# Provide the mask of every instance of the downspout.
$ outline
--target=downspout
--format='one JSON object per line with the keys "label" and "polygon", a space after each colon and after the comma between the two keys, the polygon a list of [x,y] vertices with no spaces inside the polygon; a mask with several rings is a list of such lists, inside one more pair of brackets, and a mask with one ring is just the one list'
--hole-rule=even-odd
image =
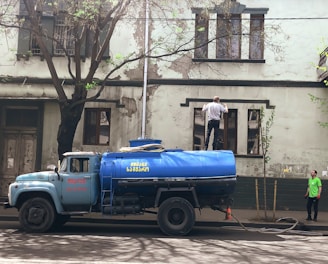
{"label": "downspout", "polygon": [[145,140],[146,134],[146,108],[147,90],[148,70],[148,60],[147,56],[148,56],[149,49],[148,44],[149,46],[149,0],[144,0],[146,1],[145,18],[145,33],[144,40],[145,52],[144,65],[143,84],[143,91],[142,110],[142,133],[141,138]]}

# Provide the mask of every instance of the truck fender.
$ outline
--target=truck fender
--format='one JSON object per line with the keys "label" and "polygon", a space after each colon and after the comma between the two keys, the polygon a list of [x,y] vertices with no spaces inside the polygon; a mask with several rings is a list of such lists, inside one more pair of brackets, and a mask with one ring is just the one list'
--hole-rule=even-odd
{"label": "truck fender", "polygon": [[196,208],[198,208],[200,207],[198,199],[195,188],[193,187],[178,187],[168,188],[164,188],[160,187],[162,188],[158,188],[157,193],[155,199],[155,207],[159,207],[160,203],[161,194],[169,192],[175,193],[180,192],[191,192],[193,200],[193,204],[194,204]]}
{"label": "truck fender", "polygon": [[25,185],[27,184],[21,183],[16,183],[16,187],[12,189],[17,190],[15,191],[15,195],[12,196],[11,205],[12,206],[17,206],[21,199],[21,197],[31,196],[35,196],[33,197],[39,196],[34,194],[40,193],[39,194],[43,193],[49,195],[54,205],[57,212],[58,213],[63,212],[64,210],[60,202],[60,199],[57,194],[55,187],[50,183],[44,182],[43,186],[33,186],[33,184]]}

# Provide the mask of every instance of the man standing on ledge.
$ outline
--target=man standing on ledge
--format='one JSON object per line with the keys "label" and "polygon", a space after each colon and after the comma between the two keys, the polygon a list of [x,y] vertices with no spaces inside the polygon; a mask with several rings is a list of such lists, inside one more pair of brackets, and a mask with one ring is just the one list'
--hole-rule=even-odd
{"label": "man standing on ledge", "polygon": [[213,128],[214,130],[214,137],[212,147],[213,145],[213,150],[217,150],[217,144],[219,132],[219,128],[221,116],[222,113],[227,113],[228,109],[227,104],[220,104],[220,99],[218,96],[214,96],[213,101],[213,102],[204,105],[202,109],[203,112],[207,111],[208,113],[208,120],[207,135],[205,143],[205,150],[207,150],[212,130]]}

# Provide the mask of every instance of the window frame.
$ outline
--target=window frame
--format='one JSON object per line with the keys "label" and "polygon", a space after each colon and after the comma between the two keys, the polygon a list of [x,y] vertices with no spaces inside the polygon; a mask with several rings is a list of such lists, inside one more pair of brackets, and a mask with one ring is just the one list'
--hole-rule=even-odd
{"label": "window frame", "polygon": [[248,116],[247,123],[247,155],[260,155],[260,139],[261,135],[260,128],[261,126],[260,121],[261,123],[260,114],[260,109],[248,109],[247,118]]}
{"label": "window frame", "polygon": [[250,29],[249,50],[249,59],[258,60],[262,60],[264,57],[264,14],[251,14],[250,17]]}
{"label": "window frame", "polygon": [[230,14],[228,16],[221,14],[217,14],[217,18],[216,39],[217,37],[216,46],[216,58],[221,59],[230,59],[235,60],[241,59],[241,49],[242,23],[241,14]]}
{"label": "window frame", "polygon": [[208,58],[208,38],[209,20],[209,16],[205,14],[201,13],[197,14],[196,13],[195,24],[195,47],[199,47],[194,50],[194,57],[197,58]]}
{"label": "window frame", "polygon": [[[223,144],[220,149],[228,149],[232,150],[237,155],[238,133],[238,109],[229,109],[229,112],[223,114],[223,117],[220,122],[219,135],[223,140]],[[194,108],[193,123],[193,143],[192,150],[199,150],[204,148],[205,138],[206,137],[207,121],[206,115],[201,108]],[[228,118],[233,114],[235,114],[235,117],[233,121],[233,125],[232,127],[231,118]],[[235,136],[231,145],[231,135],[234,134]],[[211,139],[209,140],[213,140],[214,135],[212,130]],[[234,133],[231,133],[231,129],[233,129]],[[231,149],[230,146],[232,145],[234,146]],[[198,139],[196,143],[196,138]],[[198,141],[200,142],[198,145]]]}
{"label": "window frame", "polygon": [[[110,135],[111,129],[110,131],[111,121],[111,108],[85,108],[84,111],[84,117],[83,138],[83,144],[85,145],[89,145],[108,146],[110,143]],[[101,134],[101,121],[100,123],[101,117],[101,112],[108,112],[107,120],[108,124],[108,141],[105,143],[100,143],[99,139]],[[95,124],[92,126],[87,120],[89,113],[97,115],[96,116]],[[95,129],[94,134],[88,132],[88,130],[93,128],[94,125]],[[90,138],[92,135],[95,139],[95,141],[91,141]]]}
{"label": "window frame", "polygon": [[[197,26],[199,23],[197,21],[199,14],[205,13],[206,14],[217,14],[217,18],[221,16],[227,16],[227,14],[240,16],[241,26],[242,28],[243,21],[247,18],[243,18],[242,14],[250,14],[250,16],[260,18],[261,24],[259,27],[261,31],[261,42],[256,42],[255,26],[254,21],[252,26],[253,28],[253,36],[249,38],[248,43],[249,49],[248,54],[248,58],[242,58],[242,53],[244,46],[242,43],[242,36],[243,32],[241,27],[240,41],[240,47],[239,54],[237,51],[237,56],[226,56],[226,58],[220,58],[220,52],[218,52],[218,32],[216,38],[217,38],[215,51],[215,58],[208,58],[209,54],[208,47],[209,49],[209,42],[201,48],[207,51],[207,56],[201,56],[201,53],[197,53],[195,48],[194,57],[192,60],[194,62],[209,62],[248,63],[265,63],[264,54],[264,28],[265,16],[270,8],[248,8],[244,5],[237,2],[233,2],[231,7],[229,13],[223,4],[216,6],[213,8],[192,8],[192,13],[195,14],[195,31],[197,30]],[[257,43],[259,43],[260,49],[260,55],[253,55],[254,50],[252,47]],[[208,39],[210,28],[210,23],[208,23],[205,28],[206,38]],[[195,39],[199,37],[197,32],[195,32]],[[195,40],[195,47],[197,47],[197,42]],[[251,29],[249,27],[249,35]],[[250,44],[252,40],[254,44]],[[215,26],[218,28],[218,25]]]}

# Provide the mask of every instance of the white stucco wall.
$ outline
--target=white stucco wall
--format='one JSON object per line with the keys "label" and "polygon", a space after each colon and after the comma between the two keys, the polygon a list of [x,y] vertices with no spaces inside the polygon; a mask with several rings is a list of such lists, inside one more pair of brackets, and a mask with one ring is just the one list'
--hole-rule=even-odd
{"label": "white stucco wall", "polygon": [[[316,123],[320,120],[327,120],[326,114],[310,101],[308,93],[327,98],[328,88],[277,87],[225,86],[197,86],[160,85],[148,87],[146,137],[162,139],[166,148],[181,148],[189,150],[192,146],[193,107],[202,107],[202,103],[191,103],[189,107],[179,106],[188,98],[212,98],[214,94],[226,99],[247,99],[270,100],[270,104],[275,106],[275,117],[272,129],[272,148],[269,153],[271,160],[268,165],[271,175],[279,177],[291,176],[283,173],[285,168],[298,166],[310,169],[315,168],[320,172],[328,169],[328,129],[323,129]],[[192,63],[193,52],[175,56],[163,61],[150,60],[149,77],[153,78],[229,80],[279,81],[292,81],[315,82],[317,78],[315,66],[319,59],[318,50],[325,48],[328,42],[324,34],[327,20],[318,18],[325,17],[327,1],[323,0],[312,1],[304,0],[277,0],[273,1],[261,0],[244,0],[239,3],[256,8],[270,8],[265,17],[265,28],[266,38],[264,56],[266,62],[262,64],[244,63]],[[108,107],[112,108],[111,141],[109,147],[87,146],[82,144],[83,134],[83,116],[77,129],[73,146],[73,150],[114,151],[128,144],[130,139],[137,139],[141,134],[142,87],[108,87],[101,96],[102,99],[114,99],[124,103],[126,108],[117,108],[111,103],[88,103],[85,107]],[[0,31],[0,76],[50,78],[46,63],[38,58],[32,58],[28,61],[16,61],[17,35],[15,30]],[[184,20],[178,24],[185,32],[184,39],[194,35],[194,15],[191,11],[190,7],[213,6],[198,0],[184,8],[183,1],[174,1],[164,14],[157,9],[151,10],[151,19],[150,32],[153,46],[162,36],[166,40],[173,40],[174,34],[175,23],[161,26],[160,22],[164,15],[170,18],[176,17]],[[129,19],[120,22],[110,46],[110,52],[114,59],[117,54],[127,55],[131,52],[138,52],[143,49],[143,20],[137,19],[144,16],[144,10],[134,6],[129,15]],[[50,102],[45,103],[42,152],[42,167],[54,162],[57,147],[56,134],[60,118],[57,104]],[[0,97],[22,99],[39,97],[56,98],[56,93],[50,85],[12,84],[2,83],[0,87]],[[237,154],[246,155],[247,111],[252,105],[230,103],[229,108],[238,109],[238,145]],[[262,174],[261,159],[243,158],[237,156],[238,174],[256,176]],[[121,69],[114,77],[119,75],[121,80],[142,80],[143,63],[135,63]],[[67,78],[66,61],[56,57],[55,61],[60,78]],[[103,65],[96,76],[102,77],[107,71],[108,67]],[[85,61],[84,71],[90,66]]]}

